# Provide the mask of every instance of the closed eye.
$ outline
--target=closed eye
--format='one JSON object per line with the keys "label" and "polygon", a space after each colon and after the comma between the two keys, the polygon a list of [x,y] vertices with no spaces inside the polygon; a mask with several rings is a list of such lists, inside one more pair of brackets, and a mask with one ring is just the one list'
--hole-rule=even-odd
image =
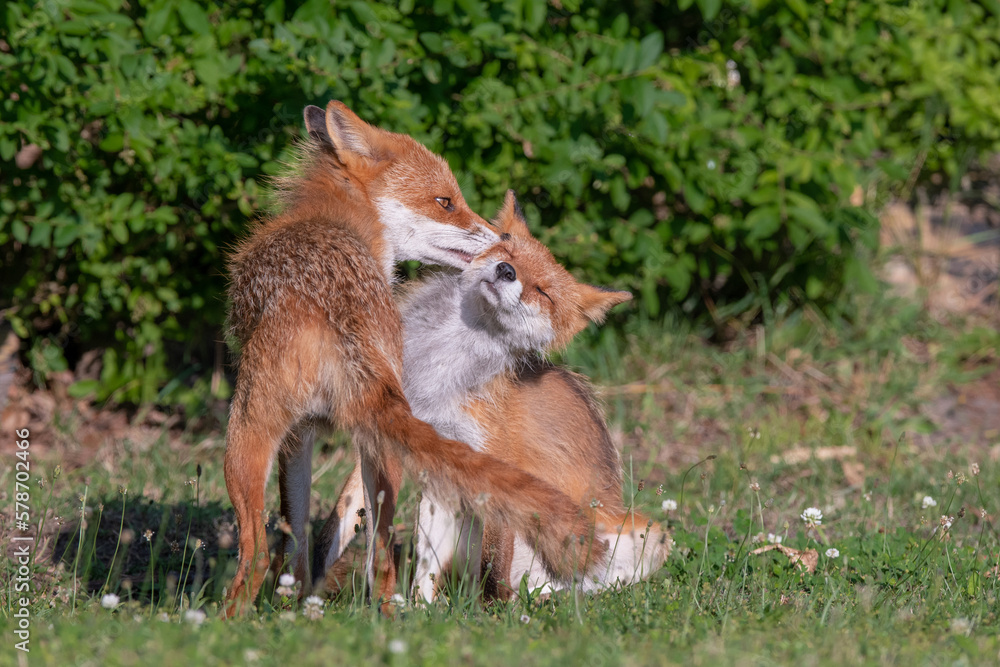
{"label": "closed eye", "polygon": [[549,295],[538,286],[536,284],[536,289],[539,293],[545,297],[554,305],[554,302]]}
{"label": "closed eye", "polygon": [[447,197],[436,197],[435,201],[444,208],[447,212],[454,212],[455,208],[451,201],[451,199]]}

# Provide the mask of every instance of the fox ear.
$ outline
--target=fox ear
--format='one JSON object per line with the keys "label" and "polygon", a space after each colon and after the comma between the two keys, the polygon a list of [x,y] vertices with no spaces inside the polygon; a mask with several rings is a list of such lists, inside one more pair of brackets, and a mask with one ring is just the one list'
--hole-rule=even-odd
{"label": "fox ear", "polygon": [[493,222],[499,229],[502,234],[509,234],[513,236],[532,238],[526,222],[523,211],[513,190],[507,190],[504,201]]}
{"label": "fox ear", "polygon": [[323,145],[332,148],[343,162],[347,162],[352,155],[377,161],[386,157],[387,151],[380,136],[383,131],[363,121],[343,103],[338,101],[330,101],[325,112],[314,106],[307,106],[304,112],[306,128],[311,137]]}
{"label": "fox ear", "polygon": [[313,140],[321,144],[332,146],[332,141],[326,129],[326,121],[324,111],[316,106],[310,105],[305,107],[303,114],[307,132]]}
{"label": "fox ear", "polygon": [[630,292],[613,290],[584,284],[580,284],[578,288],[578,295],[581,312],[587,319],[598,323],[602,322],[608,310],[614,306],[631,300],[632,296]]}

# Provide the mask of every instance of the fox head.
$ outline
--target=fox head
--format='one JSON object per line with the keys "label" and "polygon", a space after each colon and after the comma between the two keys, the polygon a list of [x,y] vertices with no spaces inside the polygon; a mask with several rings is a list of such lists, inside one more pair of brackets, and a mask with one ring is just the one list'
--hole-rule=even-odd
{"label": "fox head", "polygon": [[631,299],[630,292],[611,290],[580,283],[556,261],[548,249],[531,235],[513,191],[508,191],[503,205],[493,222],[500,232],[500,241],[474,259],[462,274],[461,283],[468,308],[481,325],[493,328],[514,347],[545,352],[564,346],[590,322],[600,322],[611,307]]}
{"label": "fox head", "polygon": [[305,124],[313,144],[332,155],[339,169],[338,176],[358,196],[367,198],[373,205],[382,224],[392,261],[411,260],[462,268],[497,239],[483,219],[469,208],[447,163],[409,136],[386,131],[366,123],[340,101],[330,101],[325,112],[316,106],[307,106],[304,111]]}

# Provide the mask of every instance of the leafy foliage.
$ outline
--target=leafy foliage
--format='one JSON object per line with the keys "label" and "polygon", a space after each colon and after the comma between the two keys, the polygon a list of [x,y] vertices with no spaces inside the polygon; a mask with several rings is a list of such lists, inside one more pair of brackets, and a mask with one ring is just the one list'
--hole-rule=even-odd
{"label": "leafy foliage", "polygon": [[262,181],[275,172],[300,129],[302,106],[339,98],[379,125],[411,134],[448,158],[474,206],[489,216],[509,186],[520,192],[530,218],[559,257],[592,281],[637,290],[641,311],[655,319],[668,301],[689,313],[709,313],[716,324],[782,304],[835,303],[847,285],[870,285],[863,254],[878,238],[873,212],[886,192],[908,193],[923,171],[943,172],[956,180],[973,159],[1000,144],[1000,25],[997,2],[722,2],[718,0],[619,3],[447,0],[419,3],[224,0],[210,6],[175,0],[11,0],[4,8],[0,57],[4,93],[0,131],[0,304],[18,335],[34,340],[29,357],[39,376],[64,369],[87,349],[104,349],[100,381],[76,386],[76,391],[129,402],[174,401],[211,361],[224,311],[224,251],[262,208]]}

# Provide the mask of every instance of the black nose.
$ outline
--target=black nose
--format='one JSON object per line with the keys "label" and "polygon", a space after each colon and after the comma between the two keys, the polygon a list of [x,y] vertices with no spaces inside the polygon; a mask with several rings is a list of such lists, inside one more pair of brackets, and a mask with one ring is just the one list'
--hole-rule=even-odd
{"label": "black nose", "polygon": [[496,266],[496,279],[511,282],[516,279],[516,273],[514,268],[509,263],[501,262]]}

